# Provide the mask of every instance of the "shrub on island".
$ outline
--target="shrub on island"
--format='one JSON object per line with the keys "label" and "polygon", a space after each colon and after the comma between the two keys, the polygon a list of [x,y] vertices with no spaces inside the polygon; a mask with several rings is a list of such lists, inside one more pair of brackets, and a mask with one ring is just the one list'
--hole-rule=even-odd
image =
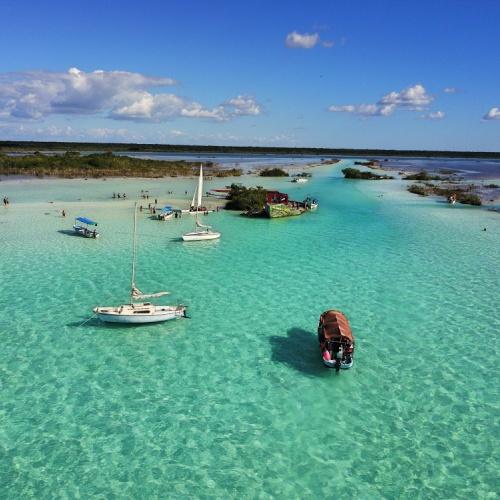
{"label": "shrub on island", "polygon": [[342,171],[346,179],[353,179],[374,180],[389,179],[393,179],[393,176],[375,174],[375,173],[368,171],[361,171],[357,169],[353,168],[346,168],[342,170]]}
{"label": "shrub on island", "polygon": [[447,180],[445,179],[444,179],[440,176],[436,175],[432,175],[425,171],[420,171],[420,172],[413,174],[407,175],[403,177],[403,180],[413,180],[422,181],[441,180]]}
{"label": "shrub on island", "polygon": [[228,197],[229,201],[227,203],[225,208],[229,210],[258,211],[262,210],[266,201],[266,190],[260,186],[247,188],[237,184],[231,184],[230,191]]}
{"label": "shrub on island", "polygon": [[259,173],[260,176],[265,177],[287,177],[290,175],[282,169],[278,168],[266,168]]}

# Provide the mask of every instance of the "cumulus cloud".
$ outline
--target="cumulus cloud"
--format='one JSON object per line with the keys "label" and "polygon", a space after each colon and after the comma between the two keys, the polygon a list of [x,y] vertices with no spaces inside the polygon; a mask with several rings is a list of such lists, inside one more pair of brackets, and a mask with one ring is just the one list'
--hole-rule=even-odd
{"label": "cumulus cloud", "polygon": [[433,100],[432,96],[428,95],[424,87],[420,83],[413,86],[406,88],[399,92],[391,92],[382,97],[382,99],[378,102],[383,105],[392,105],[410,108],[411,109],[421,109],[429,105]]}
{"label": "cumulus cloud", "polygon": [[237,97],[227,100],[225,103],[226,108],[235,115],[257,115],[261,114],[261,106],[256,102],[254,98],[250,96],[238,95]]}
{"label": "cumulus cloud", "polygon": [[123,71],[101,71],[85,72],[72,67],[67,73],[45,71],[18,73],[9,73],[0,75],[0,118],[31,119],[40,119],[52,114],[101,114],[112,119],[159,122],[177,117],[204,118],[219,121],[227,120],[235,116],[256,115],[260,114],[260,107],[253,98],[246,96],[238,96],[210,109],[195,101],[189,100],[171,93],[152,93],[151,88],[171,86],[177,83],[171,78],[161,78]]}
{"label": "cumulus cloud", "polygon": [[390,116],[397,108],[413,110],[420,110],[424,109],[433,101],[433,97],[429,95],[421,84],[418,84],[404,89],[398,92],[394,91],[385,95],[376,103],[371,104],[343,105],[332,105],[327,109],[331,112],[341,112],[350,113],[366,117],[373,116]]}
{"label": "cumulus cloud", "polygon": [[455,93],[459,90],[455,87],[445,87],[443,90],[444,93]]}
{"label": "cumulus cloud", "polygon": [[500,108],[498,107],[493,107],[484,115],[483,119],[486,120],[491,120],[500,119]]}
{"label": "cumulus cloud", "polygon": [[293,31],[286,36],[285,43],[287,47],[292,48],[297,48],[310,49],[314,47],[319,41],[319,34],[317,33],[310,34],[306,33],[301,34],[295,31]]}
{"label": "cumulus cloud", "polygon": [[445,113],[442,111],[435,111],[437,112],[432,112],[422,115],[421,118],[426,119],[435,120],[439,120],[444,118],[445,117]]}

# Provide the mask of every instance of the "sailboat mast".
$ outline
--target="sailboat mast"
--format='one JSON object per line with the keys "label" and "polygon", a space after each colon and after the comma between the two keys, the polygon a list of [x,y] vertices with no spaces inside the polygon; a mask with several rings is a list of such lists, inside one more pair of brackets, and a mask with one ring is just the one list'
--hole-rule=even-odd
{"label": "sailboat mast", "polygon": [[136,265],[136,237],[137,215],[137,201],[134,204],[134,219],[133,232],[132,255],[132,264],[131,287],[131,304],[133,300],[133,292],[135,288]]}

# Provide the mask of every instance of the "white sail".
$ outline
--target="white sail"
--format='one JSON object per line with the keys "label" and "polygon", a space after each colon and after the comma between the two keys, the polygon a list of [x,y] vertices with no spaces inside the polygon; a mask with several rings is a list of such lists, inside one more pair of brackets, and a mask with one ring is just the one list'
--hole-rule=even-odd
{"label": "white sail", "polygon": [[197,197],[197,206],[199,209],[202,205],[203,182],[203,173],[202,164],[200,164],[200,171],[198,184]]}
{"label": "white sail", "polygon": [[197,192],[196,189],[195,189],[190,207],[195,207],[195,201]]}

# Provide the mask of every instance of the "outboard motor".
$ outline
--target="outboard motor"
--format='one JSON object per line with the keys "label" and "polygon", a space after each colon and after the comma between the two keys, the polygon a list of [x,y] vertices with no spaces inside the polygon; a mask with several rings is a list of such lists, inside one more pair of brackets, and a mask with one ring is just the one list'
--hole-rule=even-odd
{"label": "outboard motor", "polygon": [[343,355],[343,350],[342,346],[339,346],[339,348],[335,355],[336,359],[335,369],[337,373],[338,372],[339,372],[341,368],[341,366]]}

